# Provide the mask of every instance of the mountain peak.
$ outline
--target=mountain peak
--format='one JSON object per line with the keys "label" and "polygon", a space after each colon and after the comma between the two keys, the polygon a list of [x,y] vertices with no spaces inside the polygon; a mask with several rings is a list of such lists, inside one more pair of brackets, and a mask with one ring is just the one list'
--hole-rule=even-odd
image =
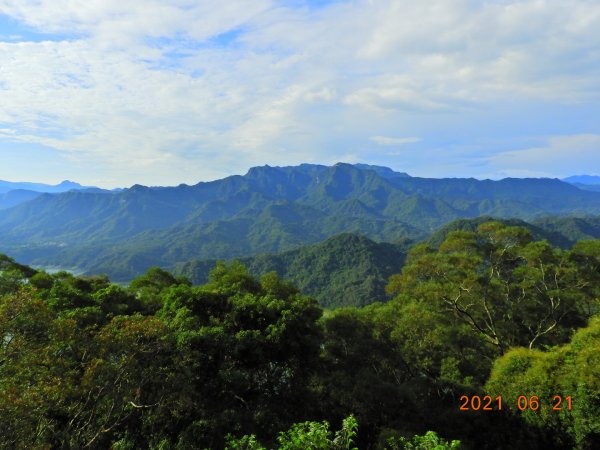
{"label": "mountain peak", "polygon": [[62,182],[57,185],[58,186],[73,186],[82,187],[82,185],[76,182],[75,182],[68,180],[63,180]]}
{"label": "mountain peak", "polygon": [[254,177],[258,175],[264,174],[275,173],[280,171],[280,168],[278,167],[271,166],[267,164],[267,165],[251,167],[248,171],[245,176],[250,177]]}
{"label": "mountain peak", "polygon": [[389,167],[374,165],[365,164],[361,163],[358,163],[353,166],[362,170],[371,170],[375,172],[379,175],[385,178],[410,178],[410,175],[404,172],[397,172],[390,168]]}

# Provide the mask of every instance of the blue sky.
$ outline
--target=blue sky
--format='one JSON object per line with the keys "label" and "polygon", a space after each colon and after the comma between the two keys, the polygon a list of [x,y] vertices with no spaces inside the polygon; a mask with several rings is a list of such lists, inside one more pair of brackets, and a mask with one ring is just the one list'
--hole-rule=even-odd
{"label": "blue sky", "polygon": [[581,173],[600,174],[600,3],[595,0],[366,0],[340,1],[200,0],[87,0],[85,4],[71,0],[0,0],[0,179],[56,182],[66,179],[107,187],[190,183],[245,173],[250,166],[310,163],[360,162],[385,165],[417,176],[499,178],[508,176],[561,177]]}

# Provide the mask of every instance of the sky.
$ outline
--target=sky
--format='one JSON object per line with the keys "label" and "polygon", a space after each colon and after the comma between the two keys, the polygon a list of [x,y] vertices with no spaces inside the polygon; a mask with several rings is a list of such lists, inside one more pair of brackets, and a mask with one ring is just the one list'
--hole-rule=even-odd
{"label": "sky", "polygon": [[103,187],[191,184],[246,172],[250,166],[348,162],[383,165],[415,176],[492,178],[515,177],[564,177],[577,174],[600,174],[600,0],[297,0],[0,0],[0,180],[55,183],[65,179]]}

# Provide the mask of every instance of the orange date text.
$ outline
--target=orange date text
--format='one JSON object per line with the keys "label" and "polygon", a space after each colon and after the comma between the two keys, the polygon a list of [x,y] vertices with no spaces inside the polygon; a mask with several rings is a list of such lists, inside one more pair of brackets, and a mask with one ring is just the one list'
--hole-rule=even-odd
{"label": "orange date text", "polygon": [[501,411],[505,406],[523,411],[529,410],[533,411],[537,411],[543,408],[555,411],[568,410],[572,410],[573,403],[571,395],[564,397],[559,395],[555,395],[550,399],[544,402],[538,396],[534,395],[528,396],[524,395],[518,396],[516,400],[507,405],[503,400],[502,396],[493,397],[488,395],[483,396],[475,395],[462,395],[459,399],[459,411]]}

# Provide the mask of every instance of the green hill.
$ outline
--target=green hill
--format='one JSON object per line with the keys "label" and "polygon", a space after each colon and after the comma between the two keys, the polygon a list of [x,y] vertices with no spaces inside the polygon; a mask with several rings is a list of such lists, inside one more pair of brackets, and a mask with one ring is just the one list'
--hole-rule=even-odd
{"label": "green hill", "polygon": [[533,222],[533,225],[538,227],[549,233],[559,234],[565,237],[572,243],[582,240],[596,239],[600,239],[600,217],[586,216],[588,217],[572,217],[550,217],[539,219]]}
{"label": "green hill", "polygon": [[[348,233],[332,237],[321,243],[278,254],[265,254],[254,257],[239,259],[247,266],[250,273],[257,277],[274,270],[280,277],[291,280],[304,294],[312,296],[318,300],[322,306],[329,308],[345,306],[361,306],[386,299],[384,288],[390,275],[399,272],[404,263],[405,254],[410,242],[392,244],[388,243],[378,243],[361,236]],[[215,266],[216,260],[199,260],[178,264],[174,269],[175,274],[187,276],[195,284],[204,284],[208,279],[208,274]]]}
{"label": "green hill", "polygon": [[552,224],[562,219],[559,217],[549,217],[543,220],[548,226],[542,226],[539,221],[533,223],[529,223],[518,219],[501,219],[488,216],[484,216],[471,219],[463,219],[452,222],[442,227],[430,236],[426,242],[437,248],[444,241],[449,233],[453,231],[475,231],[479,225],[488,222],[497,221],[509,226],[523,227],[529,230],[534,240],[546,240],[555,246],[563,249],[571,247],[578,239],[572,239],[572,236],[565,235],[559,231],[552,228]]}

